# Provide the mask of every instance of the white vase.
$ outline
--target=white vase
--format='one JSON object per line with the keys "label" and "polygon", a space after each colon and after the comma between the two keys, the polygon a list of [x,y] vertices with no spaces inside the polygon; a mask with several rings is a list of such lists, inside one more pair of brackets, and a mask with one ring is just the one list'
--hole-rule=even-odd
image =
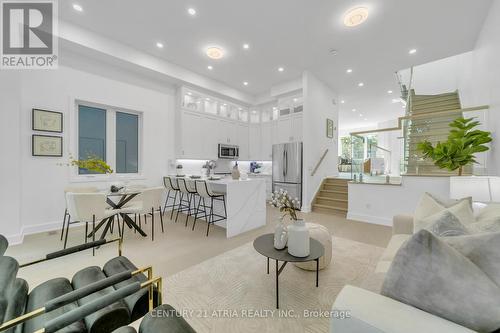
{"label": "white vase", "polygon": [[288,226],[288,253],[296,257],[307,257],[310,253],[310,238],[309,231],[305,224],[305,220],[296,220],[293,224]]}
{"label": "white vase", "polygon": [[274,246],[277,250],[281,250],[285,248],[287,244],[288,239],[287,228],[283,222],[283,220],[279,220],[281,221],[276,225],[275,229],[274,238]]}

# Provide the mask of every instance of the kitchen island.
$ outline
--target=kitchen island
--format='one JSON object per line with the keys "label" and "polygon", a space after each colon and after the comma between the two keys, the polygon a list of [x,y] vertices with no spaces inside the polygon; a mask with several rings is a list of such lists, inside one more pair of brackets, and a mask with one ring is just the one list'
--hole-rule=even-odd
{"label": "kitchen island", "polygon": [[[265,180],[261,179],[235,180],[226,178],[219,180],[207,180],[213,191],[226,194],[227,220],[217,222],[214,224],[226,229],[226,234],[227,238],[233,237],[248,231],[264,226],[266,223],[266,185]],[[216,214],[223,215],[224,209],[222,203],[214,201],[214,211]]]}

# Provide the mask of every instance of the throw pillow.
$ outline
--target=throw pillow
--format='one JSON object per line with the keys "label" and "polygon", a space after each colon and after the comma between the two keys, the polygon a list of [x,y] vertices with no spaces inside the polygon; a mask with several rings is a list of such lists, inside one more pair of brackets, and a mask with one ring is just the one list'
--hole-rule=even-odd
{"label": "throw pillow", "polygon": [[453,214],[459,221],[462,225],[467,226],[474,222],[474,218],[470,202],[468,198],[464,198],[466,199],[459,200],[456,204],[449,207],[440,206],[441,208],[434,213],[423,217],[421,217],[425,214],[420,214],[418,219],[414,217],[414,231],[415,233],[422,229],[427,228],[428,224],[440,216],[443,212],[447,211]]}
{"label": "throw pillow", "polygon": [[444,241],[471,261],[487,275],[494,282],[500,287],[500,251],[499,247],[500,241],[500,232],[488,233],[446,238],[442,239]]}
{"label": "throw pillow", "polygon": [[477,214],[475,222],[470,225],[469,228],[472,233],[483,233],[500,232],[500,204],[496,203],[492,203],[482,208],[478,214]]}
{"label": "throw pillow", "polygon": [[500,288],[485,273],[466,257],[445,242],[426,230],[421,230],[406,242],[398,252],[388,272],[382,288],[382,294],[425,311],[476,331],[485,332],[492,332],[500,328]]}
{"label": "throw pillow", "polygon": [[443,211],[435,214],[423,220],[422,222],[425,226],[422,228],[431,232],[435,235],[440,237],[461,236],[469,234],[466,228],[455,215],[448,210]]}

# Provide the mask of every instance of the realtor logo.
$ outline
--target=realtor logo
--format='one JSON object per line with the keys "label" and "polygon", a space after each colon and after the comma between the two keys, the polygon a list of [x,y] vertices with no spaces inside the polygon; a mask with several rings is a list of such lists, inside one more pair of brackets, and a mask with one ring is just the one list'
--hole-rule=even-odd
{"label": "realtor logo", "polygon": [[2,21],[1,28],[1,56],[0,69],[57,69],[58,61],[57,18],[57,4],[55,0],[43,0],[21,1],[4,0],[0,2],[1,8],[1,12],[0,16]]}

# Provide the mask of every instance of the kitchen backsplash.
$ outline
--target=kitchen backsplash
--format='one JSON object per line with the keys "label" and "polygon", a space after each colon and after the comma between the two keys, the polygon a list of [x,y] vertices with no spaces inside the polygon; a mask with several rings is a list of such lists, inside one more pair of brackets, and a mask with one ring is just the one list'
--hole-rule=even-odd
{"label": "kitchen backsplash", "polygon": [[[187,175],[197,175],[201,174],[202,167],[206,162],[206,160],[177,160],[175,164],[181,164],[183,167],[183,173]],[[234,166],[235,162],[230,160],[216,160],[217,167],[216,165],[215,173],[230,173],[233,166]],[[259,169],[262,174],[272,174],[272,162],[267,161],[265,162],[257,162],[263,166]],[[250,166],[251,161],[238,161],[240,172],[249,172]]]}

